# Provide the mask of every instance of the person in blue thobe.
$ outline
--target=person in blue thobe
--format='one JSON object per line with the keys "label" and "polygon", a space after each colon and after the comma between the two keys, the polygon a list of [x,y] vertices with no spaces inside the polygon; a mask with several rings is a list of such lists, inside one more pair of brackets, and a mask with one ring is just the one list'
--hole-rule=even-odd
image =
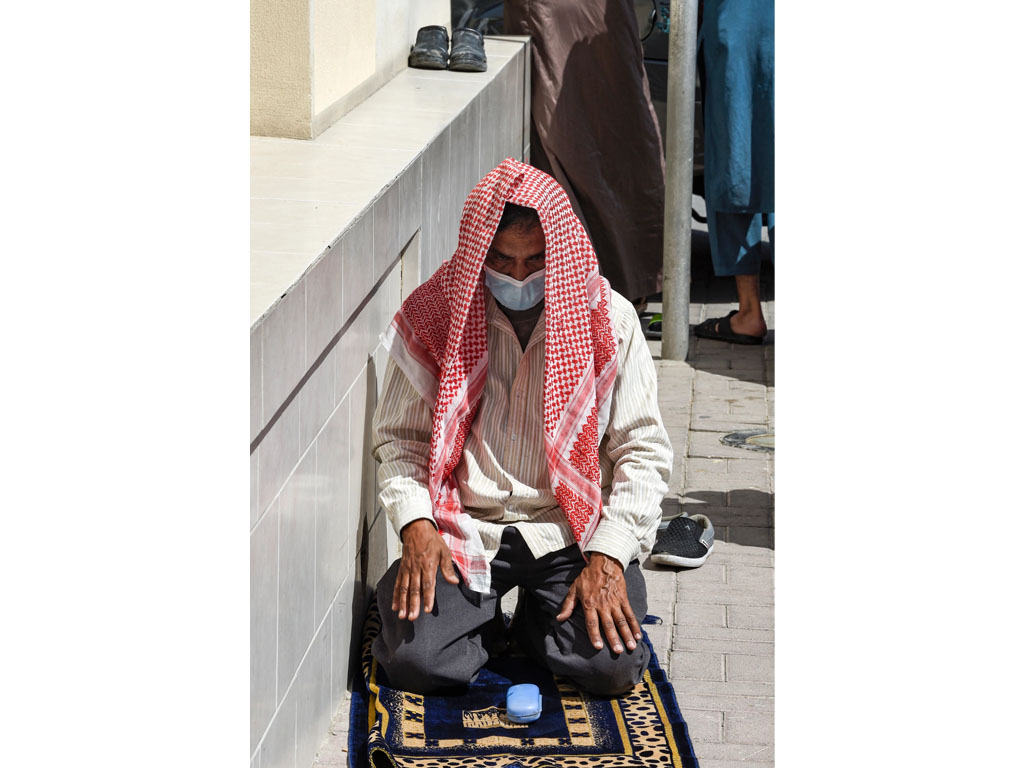
{"label": "person in blue thobe", "polygon": [[[696,328],[696,336],[746,344],[761,344],[767,330],[760,303],[759,274],[764,250],[774,259],[774,0],[705,0],[702,26],[703,52],[706,75],[704,100],[705,132],[705,195],[711,252],[716,276],[735,276],[740,307],[725,317],[707,320]],[[771,246],[768,250],[761,245],[762,227],[767,227]]]}

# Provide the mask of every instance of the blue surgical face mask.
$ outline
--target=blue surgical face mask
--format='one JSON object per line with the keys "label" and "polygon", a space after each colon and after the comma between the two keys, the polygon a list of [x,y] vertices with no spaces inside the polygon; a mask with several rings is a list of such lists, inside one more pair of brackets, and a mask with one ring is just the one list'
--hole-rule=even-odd
{"label": "blue surgical face mask", "polygon": [[521,282],[485,266],[485,283],[498,303],[512,310],[520,311],[536,306],[544,297],[544,268],[529,275]]}

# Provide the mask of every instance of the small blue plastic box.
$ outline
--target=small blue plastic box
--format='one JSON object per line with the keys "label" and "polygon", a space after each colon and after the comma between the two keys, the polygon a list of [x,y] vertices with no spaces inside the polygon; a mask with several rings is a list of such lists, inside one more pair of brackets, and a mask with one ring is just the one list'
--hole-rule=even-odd
{"label": "small blue plastic box", "polygon": [[542,709],[542,698],[538,686],[531,684],[517,684],[508,689],[506,701],[506,713],[510,721],[520,723],[527,723],[535,721],[540,717]]}

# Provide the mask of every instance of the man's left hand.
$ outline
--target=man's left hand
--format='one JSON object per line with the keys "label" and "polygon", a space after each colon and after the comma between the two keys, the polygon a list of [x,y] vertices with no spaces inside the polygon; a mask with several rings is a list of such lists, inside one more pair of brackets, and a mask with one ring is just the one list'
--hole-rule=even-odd
{"label": "man's left hand", "polygon": [[572,585],[556,618],[561,622],[569,618],[578,602],[582,607],[586,626],[593,648],[600,650],[603,646],[602,631],[614,653],[623,653],[623,640],[626,648],[633,651],[643,634],[630,606],[622,565],[615,559],[601,553],[593,552],[589,561]]}

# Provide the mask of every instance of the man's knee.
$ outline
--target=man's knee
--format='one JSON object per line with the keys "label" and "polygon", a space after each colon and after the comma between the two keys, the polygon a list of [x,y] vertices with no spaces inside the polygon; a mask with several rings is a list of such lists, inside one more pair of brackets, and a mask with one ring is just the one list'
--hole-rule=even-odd
{"label": "man's knee", "polygon": [[628,692],[641,680],[649,659],[649,653],[643,644],[630,653],[614,654],[602,652],[584,661],[579,672],[574,675],[574,680],[579,687],[592,694],[607,696],[619,696]]}
{"label": "man's knee", "polygon": [[441,688],[468,684],[473,681],[488,658],[479,638],[471,635],[471,628],[462,636],[458,628],[453,632],[453,624],[460,625],[459,616],[439,618],[437,614],[441,607],[441,593],[451,591],[447,604],[450,610],[456,608],[458,587],[439,580],[434,609],[430,614],[422,613],[416,620],[400,619],[392,609],[393,593],[399,565],[397,561],[379,581],[377,587],[377,599],[381,620],[381,630],[372,647],[372,653],[386,673],[389,687],[414,693],[425,694]]}
{"label": "man's knee", "polygon": [[384,669],[390,687],[418,694],[427,694],[441,688],[466,685],[475,680],[480,668],[486,663],[488,656],[479,643],[470,637],[441,653],[427,653],[422,644],[401,642],[390,648],[379,636],[374,643],[373,654]]}

